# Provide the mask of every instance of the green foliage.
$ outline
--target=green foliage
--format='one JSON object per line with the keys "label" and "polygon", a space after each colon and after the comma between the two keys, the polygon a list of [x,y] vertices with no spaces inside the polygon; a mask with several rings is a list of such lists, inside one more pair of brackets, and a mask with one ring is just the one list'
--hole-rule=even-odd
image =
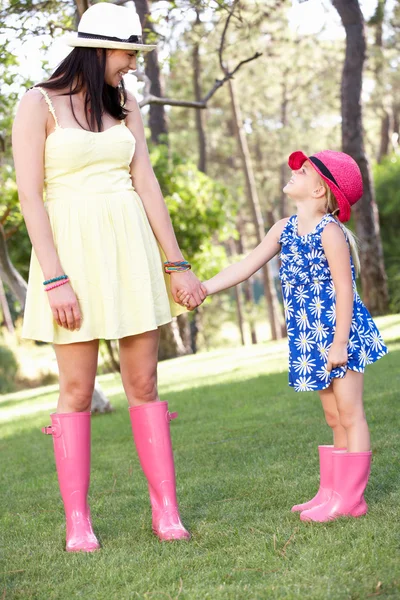
{"label": "green foliage", "polygon": [[374,168],[374,176],[376,195],[376,199],[379,209],[381,233],[385,264],[388,279],[390,302],[390,308],[392,312],[396,312],[400,310],[400,253],[398,241],[400,226],[400,189],[399,185],[400,177],[400,155],[394,154],[385,158],[380,164],[376,164]]}
{"label": "green foliage", "polygon": [[11,392],[15,390],[15,380],[18,369],[18,364],[14,355],[12,351],[8,347],[0,345],[0,394]]}
{"label": "green foliage", "polygon": [[232,235],[234,203],[228,196],[226,188],[198,170],[192,162],[185,161],[162,144],[151,148],[151,158],[154,170],[167,204],[179,245],[183,253],[192,263],[197,275],[203,279],[210,277],[225,264],[226,255],[223,246],[216,243],[222,242]]}

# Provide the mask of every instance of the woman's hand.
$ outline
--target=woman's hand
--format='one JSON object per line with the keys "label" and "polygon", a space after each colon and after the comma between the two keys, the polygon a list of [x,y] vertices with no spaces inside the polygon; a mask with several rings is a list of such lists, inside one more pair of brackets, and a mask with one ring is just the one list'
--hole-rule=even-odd
{"label": "woman's hand", "polygon": [[[171,292],[175,302],[185,306],[191,310],[202,304],[207,294],[205,289],[191,270],[181,272],[176,272],[170,273],[171,281]],[[185,292],[187,299],[185,303],[179,299],[178,292]]]}
{"label": "woman's hand", "polygon": [[341,342],[333,342],[328,354],[327,364],[326,368],[329,373],[333,369],[337,367],[341,367],[346,365],[348,361],[347,343]]}
{"label": "woman's hand", "polygon": [[58,325],[71,331],[80,329],[82,320],[81,312],[77,298],[70,284],[68,283],[55,288],[47,292],[50,305],[54,318]]}

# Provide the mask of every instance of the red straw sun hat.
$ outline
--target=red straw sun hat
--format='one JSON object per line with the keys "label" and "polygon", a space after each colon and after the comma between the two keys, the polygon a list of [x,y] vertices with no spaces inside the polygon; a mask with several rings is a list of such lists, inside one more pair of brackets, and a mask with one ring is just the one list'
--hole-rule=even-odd
{"label": "red straw sun hat", "polygon": [[363,193],[363,186],[361,172],[355,160],[347,154],[337,151],[325,150],[308,157],[301,151],[295,151],[289,157],[288,161],[289,167],[293,170],[299,169],[305,161],[309,160],[313,167],[327,184],[333,193],[337,201],[339,208],[339,213],[338,217],[341,222],[345,222],[349,220],[351,215],[351,206],[357,202],[361,197]]}

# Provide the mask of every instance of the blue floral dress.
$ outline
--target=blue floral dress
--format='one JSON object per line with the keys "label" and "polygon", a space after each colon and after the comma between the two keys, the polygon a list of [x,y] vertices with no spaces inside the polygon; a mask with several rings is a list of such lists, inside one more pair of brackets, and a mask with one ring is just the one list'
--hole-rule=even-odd
{"label": "blue floral dress", "polygon": [[280,237],[281,251],[280,255],[281,265],[280,272],[289,345],[289,384],[297,391],[323,390],[329,386],[333,378],[344,378],[347,369],[363,373],[366,365],[373,363],[388,352],[379,332],[368,311],[362,302],[357,292],[355,280],[355,271],[352,259],[351,264],[354,294],[353,313],[348,345],[348,366],[334,368],[330,373],[326,370],[328,353],[334,337],[336,321],[335,302],[335,290],[328,263],[322,244],[322,232],[328,223],[340,224],[332,215],[326,214],[311,233],[301,236],[297,235],[297,215],[290,217]]}

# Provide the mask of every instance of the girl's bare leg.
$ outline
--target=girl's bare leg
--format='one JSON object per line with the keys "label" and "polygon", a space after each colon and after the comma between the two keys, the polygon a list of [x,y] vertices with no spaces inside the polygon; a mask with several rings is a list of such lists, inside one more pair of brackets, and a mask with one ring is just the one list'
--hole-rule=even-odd
{"label": "girl's bare leg", "polygon": [[346,430],[341,423],[337,406],[337,402],[333,391],[332,384],[328,388],[318,391],[323,408],[326,422],[333,432],[333,442],[335,448],[347,448],[347,435]]}
{"label": "girl's bare leg", "polygon": [[348,452],[368,452],[370,449],[370,436],[363,405],[363,386],[364,374],[349,370],[343,379],[335,378],[332,384],[334,393],[336,400],[341,424],[345,430],[347,435],[347,444]]}

